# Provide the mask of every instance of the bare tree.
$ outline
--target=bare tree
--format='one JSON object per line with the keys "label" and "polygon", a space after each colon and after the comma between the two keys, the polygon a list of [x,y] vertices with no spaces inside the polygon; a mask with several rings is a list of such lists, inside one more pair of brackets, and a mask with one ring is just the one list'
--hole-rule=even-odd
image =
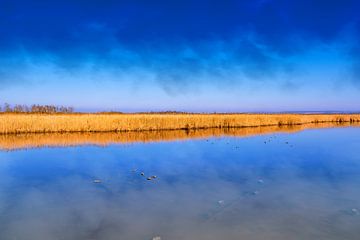
{"label": "bare tree", "polygon": [[6,103],[4,105],[4,111],[7,112],[12,112],[12,110],[10,104]]}

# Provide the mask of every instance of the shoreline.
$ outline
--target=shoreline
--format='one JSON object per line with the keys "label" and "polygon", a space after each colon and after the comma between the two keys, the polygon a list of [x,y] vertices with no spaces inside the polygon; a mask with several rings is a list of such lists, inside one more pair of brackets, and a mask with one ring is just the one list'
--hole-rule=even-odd
{"label": "shoreline", "polygon": [[291,126],[307,124],[315,124],[319,123],[323,124],[330,123],[338,124],[347,123],[360,123],[360,114],[262,114],[233,114],[166,114],[153,114],[149,113],[143,114],[108,114],[104,113],[88,114],[90,113],[52,114],[18,113],[2,113],[0,116],[0,135],[31,133],[108,133],[155,131],[216,129],[226,129],[256,127],[287,126]]}

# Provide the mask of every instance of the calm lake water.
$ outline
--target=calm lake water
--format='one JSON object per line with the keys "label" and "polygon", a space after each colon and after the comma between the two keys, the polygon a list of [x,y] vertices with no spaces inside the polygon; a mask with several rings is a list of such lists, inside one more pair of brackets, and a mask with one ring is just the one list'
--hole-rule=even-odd
{"label": "calm lake water", "polygon": [[[11,151],[0,151],[0,240],[7,240],[120,240],[193,240],[284,239],[360,239],[360,128],[342,128],[305,130],[297,133],[277,133],[242,138],[238,137],[225,137],[149,143],[114,144],[104,147],[90,146],[39,148]],[[146,178],[157,175],[150,180]]]}

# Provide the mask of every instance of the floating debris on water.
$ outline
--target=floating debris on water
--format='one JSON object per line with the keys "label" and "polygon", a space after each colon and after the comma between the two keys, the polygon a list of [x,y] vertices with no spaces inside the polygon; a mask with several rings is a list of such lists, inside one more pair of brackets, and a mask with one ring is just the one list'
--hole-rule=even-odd
{"label": "floating debris on water", "polygon": [[243,192],[243,195],[246,196],[254,196],[259,194],[259,191],[255,190],[257,191],[247,191]]}
{"label": "floating debris on water", "polygon": [[258,183],[263,184],[264,182],[261,178],[260,180],[259,178]]}
{"label": "floating debris on water", "polygon": [[94,178],[93,183],[100,183],[103,182],[99,179],[95,179]]}
{"label": "floating debris on water", "polygon": [[358,209],[354,208],[352,210],[351,208],[351,213],[355,215],[359,215],[359,213]]}
{"label": "floating debris on water", "polygon": [[219,200],[218,203],[220,205],[224,205],[225,201],[223,200]]}
{"label": "floating debris on water", "polygon": [[154,175],[146,178],[148,179],[146,180],[152,180],[158,178],[156,177],[158,176]]}
{"label": "floating debris on water", "polygon": [[152,240],[161,240],[161,237],[159,236],[155,236],[157,237],[153,237]]}

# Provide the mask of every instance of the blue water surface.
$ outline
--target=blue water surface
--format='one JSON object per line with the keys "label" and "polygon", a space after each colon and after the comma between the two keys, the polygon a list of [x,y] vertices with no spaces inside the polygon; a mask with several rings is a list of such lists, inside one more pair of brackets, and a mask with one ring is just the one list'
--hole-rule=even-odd
{"label": "blue water surface", "polygon": [[191,239],[201,240],[236,239],[277,239],[360,239],[360,128],[350,128],[313,129],[291,134],[281,133],[242,138],[230,137],[148,143],[116,144],[105,147],[91,146],[40,148],[11,151],[0,151],[0,240],[83,240],[92,240]]}

